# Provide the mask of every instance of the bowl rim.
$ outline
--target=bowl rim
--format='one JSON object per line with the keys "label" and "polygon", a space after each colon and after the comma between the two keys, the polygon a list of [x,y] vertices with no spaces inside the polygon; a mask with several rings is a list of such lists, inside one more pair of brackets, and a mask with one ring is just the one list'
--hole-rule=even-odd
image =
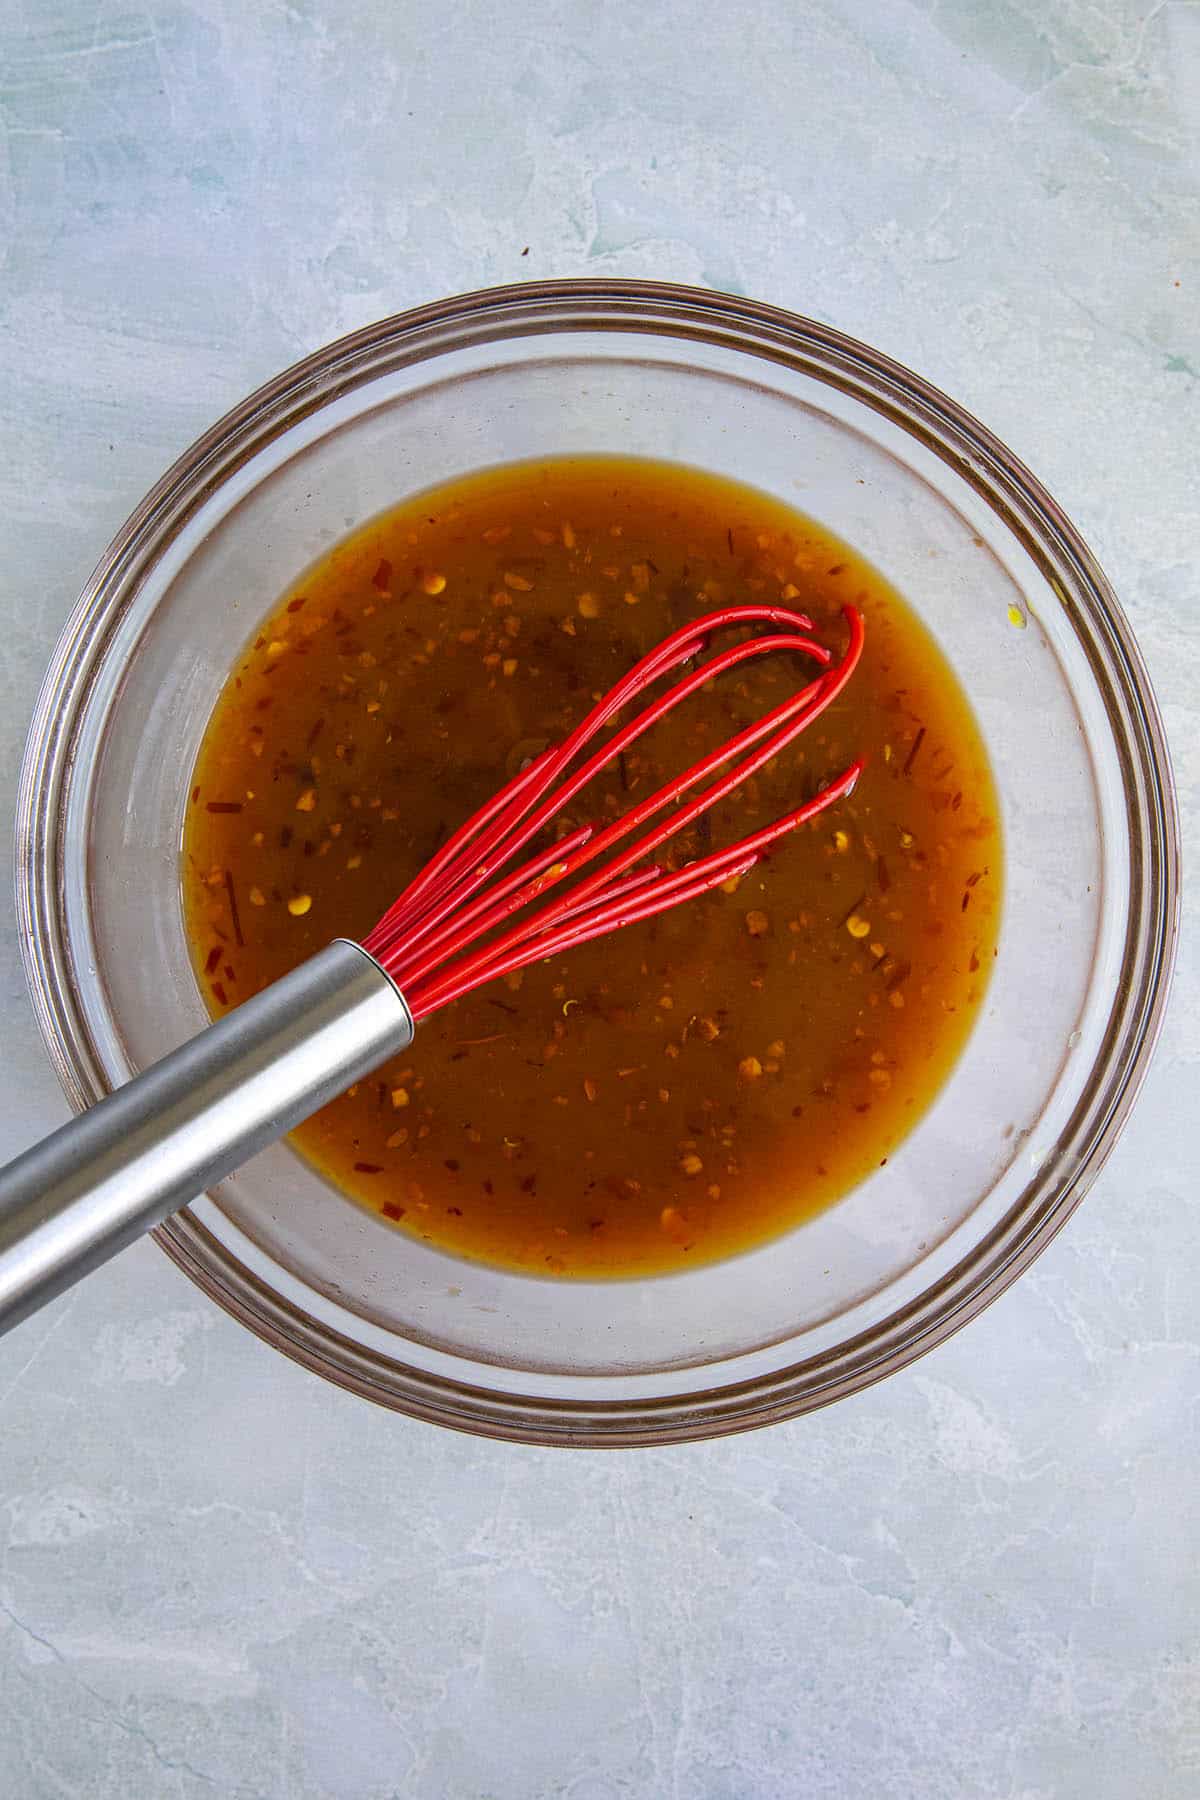
{"label": "bowl rim", "polygon": [[[479,1435],[551,1445],[630,1446],[724,1435],[796,1416],[866,1387],[934,1348],[998,1297],[1041,1252],[1077,1207],[1117,1141],[1145,1077],[1164,1018],[1179,931],[1180,846],[1176,799],[1165,732],[1145,665],[1115,594],[1077,530],[1025,465],[965,409],[892,358],[816,320],[717,291],[637,279],[536,281],[477,290],[398,313],[335,340],[285,369],[233,407],[183,453],[140,502],[100,557],[60,635],[35,705],[17,786],[15,862],[18,928],[26,977],[41,1036],[71,1106],[80,1111],[109,1089],[74,990],[71,952],[60,907],[64,799],[74,763],[72,735],[113,630],[139,581],[207,496],[270,441],[335,397],[400,363],[430,361],[448,348],[571,331],[642,332],[677,343],[692,338],[773,360],[851,394],[930,448],[985,499],[1060,593],[1069,580],[1076,633],[1093,669],[1122,702],[1119,719],[1108,706],[1130,820],[1131,901],[1123,970],[1133,972],[1064,1136],[1083,1133],[1082,1153],[1039,1171],[994,1230],[938,1281],[860,1336],[767,1376],[698,1392],[638,1400],[572,1400],[479,1388],[402,1364],[353,1342],[281,1297],[234,1259],[186,1209],[153,1233],[175,1264],[231,1315],[288,1357],[345,1389],[397,1411]],[[1142,802],[1135,831],[1130,794]]]}

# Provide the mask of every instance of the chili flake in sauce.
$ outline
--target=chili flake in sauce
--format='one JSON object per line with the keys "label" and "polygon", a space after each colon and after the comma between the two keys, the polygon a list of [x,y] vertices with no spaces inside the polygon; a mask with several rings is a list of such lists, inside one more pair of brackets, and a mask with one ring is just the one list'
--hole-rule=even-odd
{"label": "chili flake in sauce", "polygon": [[[736,599],[777,598],[808,612],[831,649],[841,649],[843,601],[854,600],[867,618],[866,653],[848,690],[820,722],[677,848],[680,862],[778,815],[860,754],[868,763],[854,795],[722,892],[497,983],[424,1022],[405,1057],[354,1087],[294,1134],[292,1142],[341,1190],[396,1228],[472,1258],[566,1276],[642,1274],[708,1261],[768,1240],[830,1204],[886,1159],[940,1089],[980,1007],[995,952],[1003,870],[997,799],[979,730],[954,674],[913,610],[866,562],[810,519],[753,490],[681,467],[610,457],[504,467],[409,500],[334,548],[282,597],[245,651],[216,706],[193,775],[183,854],[183,902],[198,982],[215,1014],[237,1004],[337,935],[361,936],[452,829],[530,757],[568,731],[597,694],[686,617]],[[571,822],[610,816],[793,690],[798,672],[783,659],[762,658],[681,709],[574,803]]]}

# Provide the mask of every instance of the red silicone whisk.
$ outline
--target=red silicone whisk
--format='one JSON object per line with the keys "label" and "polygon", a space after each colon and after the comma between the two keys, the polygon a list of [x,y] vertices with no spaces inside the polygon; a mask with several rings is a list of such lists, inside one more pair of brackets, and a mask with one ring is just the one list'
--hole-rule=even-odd
{"label": "red silicone whisk", "polygon": [[[770,846],[850,793],[862,767],[855,761],[813,798],[745,837],[672,870],[652,860],[657,852],[765,766],[826,711],[848,683],[863,651],[863,621],[847,606],[848,645],[838,662],[812,635],[812,620],[783,606],[741,605],[712,612],[681,627],[637,663],[559,744],[546,749],[463,824],[411,882],[360,945],[341,938],[0,1170],[0,1330],[6,1329],[412,1042],[414,1023],[492,979],[683,903],[752,868]],[[595,776],[678,706],[726,672],[765,654],[797,656],[811,671],[796,692],[608,824],[580,826],[530,852]],[[713,639],[728,628],[756,631],[710,654]],[[640,709],[622,724],[618,716],[640,701]],[[692,665],[661,692],[658,684]]]}

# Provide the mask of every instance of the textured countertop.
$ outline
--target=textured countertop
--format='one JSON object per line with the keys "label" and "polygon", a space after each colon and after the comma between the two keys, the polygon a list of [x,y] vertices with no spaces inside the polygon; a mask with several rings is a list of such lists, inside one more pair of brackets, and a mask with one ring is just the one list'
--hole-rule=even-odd
{"label": "textured countertop", "polygon": [[[1195,1140],[1200,1005],[1195,935],[1184,942],[1173,1010],[1137,1115],[1090,1198],[1031,1274],[968,1330],[906,1373],[828,1412],[761,1435],[681,1450],[588,1456],[488,1445],[391,1417],[324,1385],[247,1336],[143,1244],[0,1344],[0,1792],[7,1798],[405,1800],[777,1800],[1188,1800],[1200,1790],[1200,1237]],[[457,290],[534,275],[643,275],[715,285],[814,314],[893,353],[964,402],[1029,462],[1091,539],[1141,636],[1171,733],[1186,826],[1200,824],[1200,515],[1197,498],[1200,247],[1200,8],[1186,0],[934,0],[931,4],[582,0],[198,0],[194,5],[12,0],[0,10],[0,782],[6,819],[34,692],[62,620],[104,543],[165,464],[244,392],[323,341],[383,314]],[[0,934],[5,1059],[0,1151],[11,1155],[66,1110],[38,1045],[11,925]]]}

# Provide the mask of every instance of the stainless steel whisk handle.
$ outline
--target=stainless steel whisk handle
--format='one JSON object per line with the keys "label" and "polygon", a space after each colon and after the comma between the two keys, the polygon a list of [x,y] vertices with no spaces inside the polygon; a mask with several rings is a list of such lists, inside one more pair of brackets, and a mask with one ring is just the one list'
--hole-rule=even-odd
{"label": "stainless steel whisk handle", "polygon": [[5,1331],[302,1121],[345,1088],[409,1045],[413,1036],[413,1020],[399,990],[373,958],[349,940],[337,941],[0,1169],[0,1332]]}

